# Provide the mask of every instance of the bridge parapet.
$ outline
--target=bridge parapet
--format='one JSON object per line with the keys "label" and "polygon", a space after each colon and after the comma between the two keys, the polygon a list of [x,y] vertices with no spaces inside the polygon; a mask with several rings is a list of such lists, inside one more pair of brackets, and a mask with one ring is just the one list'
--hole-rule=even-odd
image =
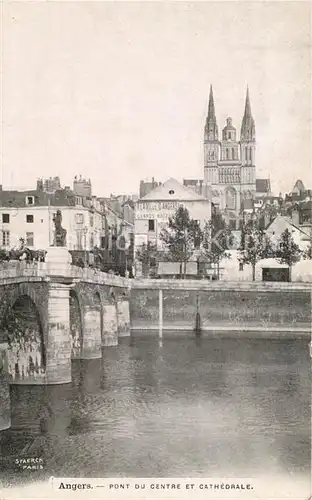
{"label": "bridge parapet", "polygon": [[253,291],[264,292],[276,292],[311,291],[312,287],[311,283],[303,282],[268,282],[224,281],[192,280],[188,279],[184,280],[166,279],[135,279],[132,283],[131,289],[152,290],[182,290],[189,291],[193,290],[198,291],[228,291],[232,292],[237,291],[245,291],[249,292]]}
{"label": "bridge parapet", "polygon": [[37,278],[41,280],[51,277],[56,277],[61,276],[70,279],[97,284],[103,284],[116,287],[127,288],[131,288],[131,281],[130,279],[102,272],[96,269],[88,268],[82,268],[69,264],[61,269],[54,268],[49,264],[51,263],[43,262],[9,261],[11,262],[2,262],[0,266],[0,284],[9,279],[11,282],[15,278]]}

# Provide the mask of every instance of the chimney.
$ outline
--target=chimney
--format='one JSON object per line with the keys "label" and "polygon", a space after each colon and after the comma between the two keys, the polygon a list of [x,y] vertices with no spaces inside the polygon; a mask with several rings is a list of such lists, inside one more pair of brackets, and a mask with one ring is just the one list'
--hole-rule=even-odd
{"label": "chimney", "polygon": [[37,190],[39,191],[43,191],[43,181],[42,179],[38,179],[37,182]]}

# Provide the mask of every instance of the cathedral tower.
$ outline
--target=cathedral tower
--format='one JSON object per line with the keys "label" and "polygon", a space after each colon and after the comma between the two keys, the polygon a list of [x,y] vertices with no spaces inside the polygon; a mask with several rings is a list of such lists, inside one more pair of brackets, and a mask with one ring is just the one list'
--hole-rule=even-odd
{"label": "cathedral tower", "polygon": [[204,158],[205,182],[209,184],[217,182],[218,171],[217,169],[219,157],[219,149],[218,128],[216,118],[213,94],[212,86],[210,86],[209,100],[208,109],[208,114],[206,120],[204,132]]}
{"label": "cathedral tower", "polygon": [[241,157],[242,165],[248,165],[255,166],[255,124],[254,120],[252,116],[251,109],[249,93],[248,86],[246,95],[244,116],[242,120],[240,141],[241,147]]}
{"label": "cathedral tower", "polygon": [[247,86],[244,115],[242,120],[240,142],[241,155],[242,171],[241,180],[242,184],[249,185],[255,184],[255,178],[256,174],[255,169],[255,150],[256,146],[255,129],[255,123],[251,111],[250,99],[249,94],[249,90]]}
{"label": "cathedral tower", "polygon": [[248,86],[246,96],[244,113],[241,126],[240,139],[230,116],[226,121],[226,124],[222,131],[222,137],[219,141],[217,122],[212,87],[210,87],[208,110],[204,132],[204,189],[210,192],[212,201],[218,206],[232,229],[238,228],[239,224],[241,208],[245,199],[254,199],[256,191],[256,178],[255,155],[256,142],[255,133],[255,122],[252,115]]}
{"label": "cathedral tower", "polygon": [[232,123],[232,118],[228,117],[226,121],[226,125],[223,129],[222,132],[221,151],[221,155],[220,160],[225,162],[231,161],[231,164],[239,163],[239,145],[236,138],[236,130]]}

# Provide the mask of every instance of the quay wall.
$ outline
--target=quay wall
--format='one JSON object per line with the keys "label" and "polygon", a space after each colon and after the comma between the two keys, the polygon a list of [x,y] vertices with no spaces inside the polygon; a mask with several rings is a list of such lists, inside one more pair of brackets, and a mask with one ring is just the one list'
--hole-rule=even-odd
{"label": "quay wall", "polygon": [[311,329],[311,288],[310,284],[278,283],[257,283],[201,282],[189,280],[182,281],[160,280],[142,280],[133,282],[131,290],[130,305],[130,312],[132,333],[138,330],[157,330],[159,326],[159,290],[163,289],[163,329],[180,331],[184,330],[191,331],[195,328],[196,311],[200,313],[201,325],[203,332],[234,331],[290,332],[304,333],[309,336]]}

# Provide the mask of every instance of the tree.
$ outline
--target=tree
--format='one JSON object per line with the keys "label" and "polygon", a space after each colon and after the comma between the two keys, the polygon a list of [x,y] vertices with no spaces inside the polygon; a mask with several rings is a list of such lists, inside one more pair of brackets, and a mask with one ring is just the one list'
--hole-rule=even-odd
{"label": "tree", "polygon": [[304,252],[300,248],[295,242],[290,231],[286,228],[279,238],[276,253],[276,257],[279,263],[288,265],[289,269],[289,279],[291,282],[291,273],[292,267],[295,263],[299,262]]}
{"label": "tree", "polygon": [[198,221],[191,218],[187,208],[180,206],[172,218],[169,218],[169,223],[168,228],[163,230],[160,234],[160,238],[166,245],[168,251],[167,256],[171,261],[180,262],[180,276],[185,278],[186,270],[186,263],[192,255],[195,248],[200,246],[202,234]]}
{"label": "tree", "polygon": [[303,258],[307,260],[312,260],[312,245],[311,242],[303,254]]}
{"label": "tree", "polygon": [[220,263],[222,259],[231,257],[227,252],[230,249],[233,242],[233,236],[230,230],[222,216],[219,212],[213,210],[211,221],[205,223],[203,234],[202,253],[211,263],[217,264],[217,279],[220,279]]}
{"label": "tree", "polygon": [[153,264],[157,262],[158,256],[157,244],[150,242],[146,243],[148,244],[144,243],[139,247],[137,248],[135,257],[137,261],[141,262],[142,264],[142,268],[143,274],[144,276],[148,275],[149,271],[149,270],[153,265]]}
{"label": "tree", "polygon": [[239,262],[242,264],[247,264],[252,266],[252,280],[255,281],[255,271],[257,262],[266,258],[274,257],[274,252],[272,242],[261,228],[260,230],[255,220],[251,220],[244,224],[242,231],[241,247],[239,251]]}

